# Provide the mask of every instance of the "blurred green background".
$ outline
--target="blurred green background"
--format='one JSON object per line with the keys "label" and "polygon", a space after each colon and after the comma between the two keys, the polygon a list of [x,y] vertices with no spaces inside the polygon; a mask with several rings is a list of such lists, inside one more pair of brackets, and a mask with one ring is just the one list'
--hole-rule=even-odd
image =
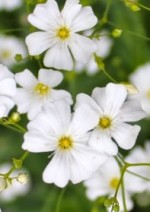
{"label": "blurred green background", "polygon": [[[113,38],[113,46],[110,54],[104,61],[107,70],[118,82],[127,82],[129,74],[138,66],[150,61],[150,11],[142,9],[137,12],[133,12],[130,8],[126,7],[123,1],[119,0],[113,0],[108,15],[108,20],[112,23],[107,23],[102,26],[102,29],[106,29],[111,33],[116,28],[122,29],[122,35],[118,38]],[[0,201],[0,207],[5,212],[57,212],[57,206],[61,197],[62,189],[55,187],[57,186],[45,184],[42,180],[42,173],[49,160],[47,153],[35,154],[31,153],[25,161],[23,166],[30,172],[32,185],[30,190],[26,196],[16,198],[14,201],[8,202]],[[0,34],[7,35],[7,36],[14,35],[20,38],[24,41],[25,37],[29,34],[32,28],[27,22],[27,16],[33,9],[36,3],[41,1],[36,0],[24,1],[23,2],[22,6],[15,10],[9,12],[4,10],[0,10]],[[94,202],[88,200],[85,195],[85,189],[82,184],[75,185],[69,184],[65,189],[63,199],[62,199],[60,212],[105,212],[103,205],[104,198],[101,198]],[[100,86],[104,86],[110,81],[101,70],[95,76],[88,76],[85,71],[81,73],[69,72],[63,72],[64,76],[64,82],[58,87],[68,90],[72,94],[74,99],[77,94],[82,92],[90,94],[95,87]],[[0,163],[7,162],[11,162],[13,157],[18,158],[23,154],[21,147],[23,140],[22,134],[20,134],[4,127],[5,126],[0,126]],[[22,71],[27,68],[33,71],[36,76],[39,69],[38,59],[29,57],[21,62],[17,62],[10,68],[14,73]],[[83,5],[91,5],[99,20],[102,18],[106,7],[109,0],[82,0]],[[142,129],[138,138],[137,143],[142,145],[145,140],[150,139],[150,132],[149,128],[150,124],[150,120],[144,120],[140,122]],[[148,207],[142,207],[137,203],[143,200],[139,197],[133,197],[139,200],[135,202],[134,212],[146,212],[150,211],[150,201]],[[26,116],[23,114],[20,124],[26,127],[27,121]],[[150,2],[146,0],[141,0],[140,3],[150,8]],[[65,3],[62,1],[57,0],[61,7]],[[145,198],[150,198],[145,193]],[[40,58],[41,62],[42,64],[42,58]],[[126,152],[121,153],[126,154]]]}

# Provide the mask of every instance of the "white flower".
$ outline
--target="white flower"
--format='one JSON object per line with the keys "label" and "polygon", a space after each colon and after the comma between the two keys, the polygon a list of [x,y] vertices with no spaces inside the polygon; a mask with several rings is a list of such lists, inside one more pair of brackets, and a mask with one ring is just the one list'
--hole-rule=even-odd
{"label": "white flower", "polygon": [[0,64],[0,118],[5,117],[8,115],[9,111],[13,108],[14,104],[14,101],[11,99],[15,96],[16,92],[16,85],[15,81],[13,77],[13,74],[4,66]]}
{"label": "white flower", "polygon": [[17,54],[21,54],[24,57],[26,54],[26,50],[25,46],[18,38],[11,36],[0,36],[0,63],[5,64],[3,65],[9,66],[9,67],[15,63],[16,63],[15,59],[15,55]]}
{"label": "white flower", "polygon": [[70,104],[72,103],[72,99],[70,93],[64,90],[58,90],[52,89],[55,87],[60,84],[63,79],[63,74],[62,76],[61,72],[50,70],[44,69],[40,69],[38,75],[38,80],[29,70],[25,69],[24,71],[15,75],[16,82],[21,86],[23,87],[21,88],[17,88],[17,93],[14,99],[15,99],[16,104],[18,107],[18,111],[21,113],[27,113],[29,119],[33,119],[39,112],[41,110],[42,106],[49,102],[56,101],[60,99],[66,99]]}
{"label": "white flower", "polygon": [[53,151],[53,157],[50,162],[45,169],[43,174],[43,178],[44,182],[49,183],[53,183],[60,187],[65,187],[69,180],[75,184],[80,182],[88,178],[101,164],[105,162],[107,158],[106,154],[102,153],[101,154],[92,148],[87,145],[87,141],[89,137],[88,131],[90,131],[95,123],[94,117],[95,113],[87,106],[82,105],[82,106],[77,108],[73,115],[71,114],[70,105],[64,101],[57,101],[46,106],[43,111],[41,111],[35,119],[29,123],[28,128],[28,132],[25,134],[24,141],[22,148],[31,152],[49,152]]}
{"label": "white flower", "polygon": [[[93,41],[96,44],[94,45],[98,48],[95,50],[95,54],[100,57],[104,59],[105,58],[109,55],[111,47],[112,47],[112,41],[107,35],[107,31],[102,31],[101,33],[102,37],[101,35],[98,39],[94,38]],[[77,62],[75,65],[75,66],[74,70],[78,72],[82,72],[84,70],[86,71],[88,75],[93,75],[98,72],[98,67],[93,54],[91,56],[86,64],[81,63]],[[92,34],[92,32],[91,30],[87,30],[90,31],[87,35]]]}
{"label": "white flower", "polygon": [[22,0],[0,0],[0,10],[12,11],[12,10],[16,9],[22,5]]}
{"label": "white flower", "polygon": [[[71,70],[73,67],[73,58],[77,61],[79,61],[83,63],[87,62],[90,56],[95,50],[95,46],[92,40],[88,38],[77,33],[78,32],[92,28],[97,22],[97,19],[92,10],[91,7],[83,7],[79,4],[79,0],[66,0],[65,6],[60,13],[56,0],[48,0],[46,3],[37,5],[33,13],[29,15],[28,19],[31,24],[36,27],[42,31],[31,33],[26,39],[26,43],[28,47],[30,55],[38,55],[42,53],[47,50],[44,58],[44,62],[45,66],[49,67],[53,67],[59,69]],[[70,51],[74,57],[71,56]]]}
{"label": "white flower", "polygon": [[[7,187],[1,192],[0,193],[0,199],[4,201],[13,201],[16,197],[25,195],[26,194],[27,194],[30,188],[31,184],[31,183],[29,180],[26,184],[22,184],[16,180],[17,177],[20,172],[27,172],[27,171],[23,169],[21,170],[17,170],[13,172],[10,176],[12,178],[15,178],[13,179],[12,179],[12,183],[9,183],[9,181],[7,181]],[[0,173],[3,174],[7,173],[10,170],[11,166],[10,164],[6,163],[5,163],[0,166]]]}
{"label": "white flower", "polygon": [[[150,190],[150,183],[147,179],[150,179],[150,166],[133,166],[135,167],[130,167],[127,169],[134,174],[126,173],[126,177],[129,182],[128,183],[130,192],[135,193],[137,193],[147,191],[149,192]],[[147,141],[145,144],[145,148],[140,147],[135,147],[126,158],[125,161],[129,162],[130,163],[150,163],[150,141]],[[135,176],[134,173],[141,176],[141,177],[145,178],[145,179],[145,180],[139,177]]]}
{"label": "white flower", "polygon": [[130,79],[130,80],[137,88],[139,92],[136,96],[135,94],[135,98],[139,99],[139,100],[141,103],[143,109],[147,114],[147,116],[150,116],[150,82],[150,63],[148,63],[144,65],[137,68],[133,74],[131,74]]}
{"label": "white flower", "polygon": [[124,85],[109,83],[106,87],[102,88],[95,88],[92,94],[92,98],[85,94],[79,94],[77,97],[77,105],[85,104],[85,103],[89,105],[95,112],[97,114],[96,119],[96,123],[95,128],[92,133],[89,141],[89,145],[95,148],[105,152],[111,155],[116,155],[118,151],[118,147],[113,140],[115,140],[120,147],[124,149],[129,149],[133,147],[135,143],[138,134],[140,130],[140,127],[136,125],[133,126],[128,124],[128,122],[134,122],[139,120],[145,116],[145,114],[137,100],[126,101],[127,95],[127,91]]}
{"label": "white flower", "polygon": [[[120,169],[117,163],[114,158],[110,157],[108,161],[102,166],[100,168],[92,177],[84,182],[85,187],[86,185],[87,190],[86,192],[87,196],[90,200],[94,200],[99,197],[104,196],[106,196],[113,197],[117,188],[120,178]],[[128,186],[125,181],[124,183],[125,187],[125,193],[127,209],[130,210],[132,209],[133,205],[130,195],[128,191]],[[120,211],[124,211],[122,195],[120,187],[118,192],[117,199],[119,203],[120,209]]]}

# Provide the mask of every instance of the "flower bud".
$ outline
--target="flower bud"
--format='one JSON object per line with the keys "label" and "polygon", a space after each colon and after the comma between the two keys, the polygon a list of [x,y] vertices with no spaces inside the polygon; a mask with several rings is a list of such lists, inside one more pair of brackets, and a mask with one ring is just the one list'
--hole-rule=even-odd
{"label": "flower bud", "polygon": [[28,182],[29,178],[27,174],[25,173],[20,173],[17,178],[17,181],[22,184],[26,184]]}
{"label": "flower bud", "polygon": [[19,122],[21,118],[20,119],[20,114],[17,112],[13,112],[10,117],[10,120],[15,123]]}
{"label": "flower bud", "polygon": [[112,207],[112,208],[114,212],[119,212],[120,210],[120,208],[118,204],[117,204]]}
{"label": "flower bud", "polygon": [[106,207],[110,207],[112,204],[112,203],[111,199],[106,199],[104,203],[105,208]]}
{"label": "flower bud", "polygon": [[122,33],[122,30],[120,29],[114,29],[111,34],[112,34],[113,37],[116,38],[120,37]]}

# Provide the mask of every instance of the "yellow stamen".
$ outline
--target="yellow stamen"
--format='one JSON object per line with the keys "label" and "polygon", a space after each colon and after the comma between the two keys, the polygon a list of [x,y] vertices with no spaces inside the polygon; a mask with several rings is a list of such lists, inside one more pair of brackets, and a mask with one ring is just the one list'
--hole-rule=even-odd
{"label": "yellow stamen", "polygon": [[2,51],[2,58],[7,59],[11,57],[11,55],[10,51],[6,50]]}
{"label": "yellow stamen", "polygon": [[150,99],[150,88],[147,92],[147,98]]}
{"label": "yellow stamen", "polygon": [[42,83],[38,83],[34,88],[34,92],[35,92],[40,95],[43,96],[47,94],[48,94],[49,90],[50,92],[50,87]]}
{"label": "yellow stamen", "polygon": [[69,30],[65,27],[61,27],[57,32],[57,36],[61,39],[63,40],[67,39],[70,35],[70,34]]}
{"label": "yellow stamen", "polygon": [[62,137],[61,137],[59,141],[59,144],[58,145],[61,150],[67,150],[73,147],[73,142],[71,138],[66,136]]}
{"label": "yellow stamen", "polygon": [[117,189],[118,184],[119,182],[119,178],[115,177],[111,179],[110,183],[110,187],[113,189]]}
{"label": "yellow stamen", "polygon": [[111,119],[108,117],[105,116],[101,118],[100,117],[99,124],[98,123],[99,127],[104,128],[105,129],[110,127],[111,125]]}

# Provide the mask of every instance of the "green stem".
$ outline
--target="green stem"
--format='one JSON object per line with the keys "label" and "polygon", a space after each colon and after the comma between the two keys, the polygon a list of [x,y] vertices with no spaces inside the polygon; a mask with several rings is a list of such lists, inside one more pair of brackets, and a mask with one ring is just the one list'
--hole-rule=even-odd
{"label": "green stem", "polygon": [[104,67],[102,70],[105,75],[105,77],[106,75],[108,79],[109,78],[112,82],[117,83],[118,83],[106,70]]}
{"label": "green stem", "polygon": [[126,164],[122,169],[121,172],[121,176],[119,180],[119,182],[117,186],[117,188],[115,192],[114,197],[117,198],[118,191],[120,186],[122,183],[125,172],[127,168]]}
{"label": "green stem", "polygon": [[126,163],[127,165],[127,167],[138,166],[150,166],[150,163]]}
{"label": "green stem", "polygon": [[57,203],[55,212],[60,212],[60,208],[62,201],[65,191],[65,187],[63,190],[62,188],[60,195],[59,195]]}
{"label": "green stem", "polygon": [[139,3],[136,4],[136,5],[146,10],[150,11],[150,8],[146,6]]}
{"label": "green stem", "polygon": [[122,180],[121,188],[122,194],[122,198],[123,202],[124,212],[127,212],[126,199],[125,195],[125,191],[124,180]]}
{"label": "green stem", "polygon": [[150,181],[150,179],[140,175],[131,171],[127,170],[128,173],[140,178],[147,181]]}

